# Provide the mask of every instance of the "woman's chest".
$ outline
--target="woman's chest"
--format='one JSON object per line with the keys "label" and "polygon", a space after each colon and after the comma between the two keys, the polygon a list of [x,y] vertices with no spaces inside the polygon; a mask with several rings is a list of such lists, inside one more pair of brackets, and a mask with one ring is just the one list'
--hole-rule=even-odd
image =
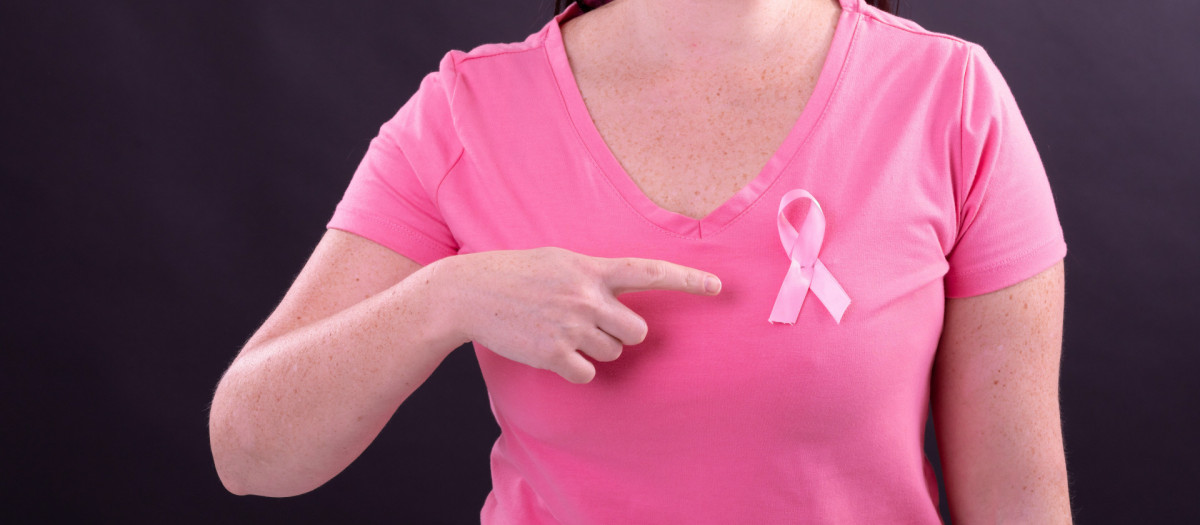
{"label": "woman's chest", "polygon": [[631,81],[581,69],[577,77],[580,91],[596,129],[625,172],[649,199],[661,208],[696,219],[702,219],[736,194],[759,174],[793,129],[812,91],[816,74],[803,68],[764,70],[758,83],[735,79],[696,81],[671,80]]}

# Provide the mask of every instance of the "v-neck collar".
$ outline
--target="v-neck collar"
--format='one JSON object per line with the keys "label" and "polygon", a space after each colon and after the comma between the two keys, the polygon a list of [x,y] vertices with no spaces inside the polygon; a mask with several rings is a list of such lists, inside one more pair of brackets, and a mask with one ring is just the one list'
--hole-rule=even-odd
{"label": "v-neck collar", "polygon": [[561,32],[562,23],[582,13],[576,1],[549,23],[545,46],[549,62],[570,116],[582,142],[605,175],[628,204],[649,221],[667,232],[683,238],[700,239],[717,234],[728,226],[762,196],[779,177],[811,132],[829,100],[841,74],[858,21],[863,0],[838,0],[842,8],[830,47],[811,95],[798,119],[782,143],[755,178],[717,208],[700,220],[659,207],[642,191],[624,169],[603,139],[590,115],[569,62]]}

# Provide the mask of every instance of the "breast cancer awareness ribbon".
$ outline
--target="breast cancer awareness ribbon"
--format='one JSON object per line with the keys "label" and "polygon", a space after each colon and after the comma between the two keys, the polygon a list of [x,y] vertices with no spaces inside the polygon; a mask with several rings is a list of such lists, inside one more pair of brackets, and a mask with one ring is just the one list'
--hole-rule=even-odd
{"label": "breast cancer awareness ribbon", "polygon": [[[773,323],[795,324],[809,290],[819,299],[839,324],[844,312],[850,303],[850,298],[827,268],[817,257],[822,246],[826,223],[820,204],[810,193],[803,189],[793,189],[785,194],[781,200],[777,216],[777,224],[781,242],[790,260],[790,265],[779,292],[769,319]],[[798,232],[783,213],[789,204],[803,197],[813,201]]]}

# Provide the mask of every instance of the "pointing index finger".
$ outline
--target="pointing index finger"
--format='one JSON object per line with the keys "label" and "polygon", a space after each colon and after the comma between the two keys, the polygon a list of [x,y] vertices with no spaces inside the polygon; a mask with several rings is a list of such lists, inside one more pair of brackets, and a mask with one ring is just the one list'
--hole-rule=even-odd
{"label": "pointing index finger", "polygon": [[719,278],[707,272],[662,260],[630,257],[611,259],[603,279],[615,296],[625,293],[652,290],[675,290],[700,295],[714,295],[720,291],[721,285]]}

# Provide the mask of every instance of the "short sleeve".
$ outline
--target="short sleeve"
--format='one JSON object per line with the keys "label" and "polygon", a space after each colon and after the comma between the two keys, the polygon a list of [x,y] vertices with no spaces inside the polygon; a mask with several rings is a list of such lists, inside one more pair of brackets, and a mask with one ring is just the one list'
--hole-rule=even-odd
{"label": "short sleeve", "polygon": [[390,120],[385,122],[371,141],[327,227],[356,234],[378,243],[423,265],[457,253],[459,246],[438,207],[437,192],[439,185],[462,154],[463,149],[455,128],[451,108],[456,77],[453,54],[448,53],[441,59],[439,70],[425,75],[418,89]]}
{"label": "short sleeve", "polygon": [[958,228],[955,244],[947,255],[949,269],[944,278],[945,297],[966,297],[984,294],[1018,283],[1041,272],[1066,256],[1066,244],[1046,172],[1031,135],[1007,83],[984,49],[976,44],[969,44],[963,87],[959,173],[954,175]]}

